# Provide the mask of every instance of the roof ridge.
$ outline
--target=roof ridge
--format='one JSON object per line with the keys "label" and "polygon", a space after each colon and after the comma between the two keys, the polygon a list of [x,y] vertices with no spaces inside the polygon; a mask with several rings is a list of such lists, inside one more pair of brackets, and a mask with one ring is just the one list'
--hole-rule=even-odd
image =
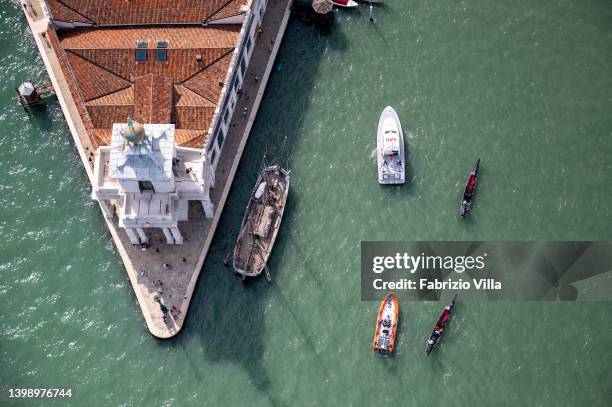
{"label": "roof ridge", "polygon": [[[189,147],[190,144],[200,140],[201,138],[202,144],[207,138],[207,129],[175,129],[175,140],[179,146],[185,147]],[[193,137],[187,138],[186,140],[182,139],[182,134],[187,133],[187,137],[191,136],[193,133]],[[198,148],[202,148],[204,146],[200,145],[199,147],[196,145],[192,147]]]}
{"label": "roof ridge", "polygon": [[[68,48],[64,48],[66,51],[78,57],[99,68],[120,79],[131,84],[133,84],[133,82],[126,78],[125,78],[118,74],[93,61],[77,52],[73,49]],[[94,49],[89,49],[92,50]]]}
{"label": "roof ridge", "polygon": [[[125,90],[130,89],[134,87],[131,84],[127,86],[97,97],[85,101],[85,105],[88,106],[104,106],[106,105],[102,105],[92,104],[97,102],[101,99],[106,98],[117,93],[127,91]],[[108,105],[117,105],[117,103],[113,103]],[[133,100],[132,102],[132,106],[134,104]]]}
{"label": "roof ridge", "polygon": [[229,5],[229,4],[234,2],[234,0],[229,0],[219,8],[216,10],[205,19],[204,22],[210,21],[214,21],[214,19],[212,20],[210,18],[217,14]]}
{"label": "roof ridge", "polygon": [[[192,94],[197,98],[201,99],[207,102],[212,103],[214,107],[215,105],[216,107],[217,103],[210,101],[208,98],[204,97],[198,93],[189,88],[188,87],[181,84],[174,84],[175,88],[179,87]],[[186,104],[184,105],[175,105],[178,107],[186,106],[195,107],[210,107],[208,106],[197,105],[191,104]]]}
{"label": "roof ridge", "polygon": [[215,102],[206,97],[199,93],[193,90],[185,85],[182,86],[184,87],[197,95],[202,98],[208,101],[216,106],[217,104],[217,102]]}
{"label": "roof ridge", "polygon": [[97,25],[97,23],[93,20],[84,14],[78,11],[72,7],[68,5],[62,0],[54,0],[56,1],[73,12],[81,16],[93,24]]}
{"label": "roof ridge", "polygon": [[[207,69],[211,66],[219,61],[226,56],[234,51],[234,48],[225,48],[229,50],[223,54],[218,58],[213,61],[196,72],[179,83],[184,86],[185,83],[201,73]],[[224,49],[224,47],[220,48],[213,48],[216,49]]]}
{"label": "roof ridge", "polygon": [[[69,50],[65,50],[76,57],[108,73],[121,81],[127,82],[126,86],[119,89],[115,89],[111,91],[101,95],[89,99],[85,99],[81,94],[84,104],[92,100],[96,99],[100,97],[106,96],[115,92],[126,88],[132,85],[130,82],[99,65],[80,55]],[[69,60],[69,64],[72,71],[73,69],[72,65]]]}

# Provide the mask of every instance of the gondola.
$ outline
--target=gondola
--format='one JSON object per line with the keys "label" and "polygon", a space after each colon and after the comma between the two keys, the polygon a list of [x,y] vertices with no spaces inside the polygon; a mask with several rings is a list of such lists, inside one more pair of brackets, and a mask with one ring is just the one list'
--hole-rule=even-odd
{"label": "gondola", "polygon": [[478,176],[480,160],[479,158],[472,168],[465,186],[463,196],[460,205],[460,216],[463,218],[470,210]]}
{"label": "gondola", "polygon": [[453,310],[457,295],[455,295],[448,305],[445,307],[442,313],[438,319],[436,324],[428,341],[426,350],[428,356],[440,339],[445,327],[451,316]]}

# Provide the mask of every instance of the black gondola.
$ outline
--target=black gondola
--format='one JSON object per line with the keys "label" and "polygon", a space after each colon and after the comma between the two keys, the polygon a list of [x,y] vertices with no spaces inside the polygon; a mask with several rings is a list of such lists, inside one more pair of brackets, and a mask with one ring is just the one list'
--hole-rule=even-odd
{"label": "black gondola", "polygon": [[449,303],[444,309],[437,322],[427,343],[426,351],[428,356],[430,354],[434,347],[439,341],[447,323],[449,320],[453,310],[457,295],[456,293],[453,298]]}
{"label": "black gondola", "polygon": [[465,186],[463,196],[460,205],[460,215],[462,218],[470,211],[471,207],[472,200],[476,185],[479,169],[480,160],[479,158],[472,168],[469,176]]}

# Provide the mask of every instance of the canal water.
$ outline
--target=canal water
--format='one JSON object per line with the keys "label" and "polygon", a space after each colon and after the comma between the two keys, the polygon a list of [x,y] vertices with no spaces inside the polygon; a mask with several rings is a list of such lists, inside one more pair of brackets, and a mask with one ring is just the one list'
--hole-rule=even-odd
{"label": "canal water", "polygon": [[[291,22],[199,283],[182,333],[175,340],[159,341],[149,336],[126,274],[96,205],[90,200],[90,188],[57,100],[38,112],[27,113],[17,103],[13,88],[23,80],[46,81],[44,68],[17,2],[0,2],[0,124],[0,385],[12,387],[73,387],[71,405],[172,406],[277,406],[470,405],[607,406],[612,404],[611,303],[477,302],[459,301],[450,328],[433,356],[425,356],[425,342],[442,304],[403,302],[396,356],[386,359],[369,351],[378,303],[360,301],[359,240],[611,240],[612,152],[612,8],[609,1],[413,1],[389,0],[374,7],[375,24],[368,21],[369,11],[365,3],[356,11],[336,11],[336,23],[326,34],[296,21]],[[269,266],[274,280],[243,283],[221,262],[233,244],[265,146],[279,158],[284,136],[293,181],[282,227]],[[403,187],[378,186],[373,153],[378,115],[387,104],[396,107],[406,133],[408,181]],[[464,223],[458,220],[458,203],[467,172],[476,158],[481,158],[481,180],[471,215]]]}

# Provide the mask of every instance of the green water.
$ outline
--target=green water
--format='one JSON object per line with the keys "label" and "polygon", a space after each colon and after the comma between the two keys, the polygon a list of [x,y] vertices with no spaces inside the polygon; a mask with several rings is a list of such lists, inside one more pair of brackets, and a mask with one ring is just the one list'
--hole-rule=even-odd
{"label": "green water", "polygon": [[[367,12],[339,12],[331,32],[323,34],[298,22],[290,23],[278,60],[283,69],[273,74],[182,332],[174,340],[157,341],[148,334],[126,275],[97,207],[89,198],[90,188],[56,100],[36,114],[27,115],[14,99],[14,86],[28,78],[42,83],[47,76],[17,3],[0,3],[0,63],[2,78],[0,100],[0,385],[23,387],[73,386],[73,406],[122,405],[287,406],[460,405],[575,406],[612,404],[610,303],[487,303],[459,301],[448,334],[432,356],[425,357],[424,344],[441,304],[403,302],[396,357],[382,358],[369,351],[377,303],[360,302],[359,241],[363,239],[491,239],[612,239],[610,205],[612,194],[612,5],[609,1],[463,2],[390,0],[375,8],[376,24],[368,23]],[[233,242],[266,144],[274,154],[287,134],[293,183],[279,239],[271,258],[272,286],[263,279],[244,284],[221,263]],[[401,187],[384,188],[377,185],[373,153],[378,115],[387,103],[396,108],[407,134],[409,182]],[[457,206],[466,173],[476,157],[482,158],[481,180],[472,213],[465,222],[458,221]]]}

